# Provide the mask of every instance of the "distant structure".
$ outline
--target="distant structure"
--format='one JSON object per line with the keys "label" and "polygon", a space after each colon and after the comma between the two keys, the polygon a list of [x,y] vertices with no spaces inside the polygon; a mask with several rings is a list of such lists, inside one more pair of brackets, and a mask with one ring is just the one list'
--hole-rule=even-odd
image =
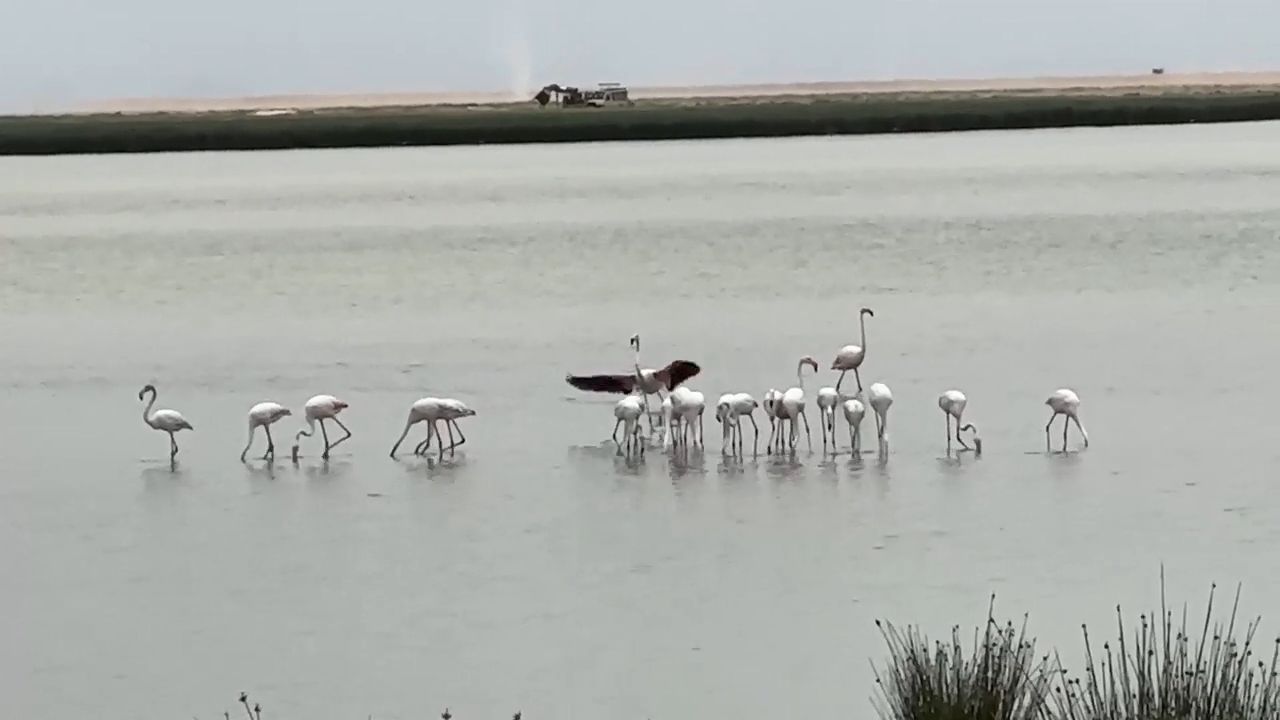
{"label": "distant structure", "polygon": [[1151,71],[1153,75],[1160,75],[1164,74],[1165,70],[1163,67],[1153,67]]}
{"label": "distant structure", "polygon": [[554,83],[547,85],[533,97],[543,107],[553,102],[563,107],[583,106],[588,107],[603,107],[610,104],[624,103],[628,105],[634,104],[629,98],[628,88],[618,83],[599,83],[596,89],[584,91],[576,87],[564,86]]}

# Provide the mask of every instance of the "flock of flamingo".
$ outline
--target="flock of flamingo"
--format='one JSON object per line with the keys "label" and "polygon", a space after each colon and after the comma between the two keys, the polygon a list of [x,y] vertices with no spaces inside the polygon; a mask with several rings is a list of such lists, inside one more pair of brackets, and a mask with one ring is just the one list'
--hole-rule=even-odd
{"label": "flock of flamingo", "polygon": [[[614,407],[613,441],[619,454],[643,454],[651,438],[659,431],[663,450],[686,451],[690,446],[703,447],[704,395],[684,385],[701,370],[697,363],[679,359],[660,369],[641,368],[639,334],[629,339],[634,353],[634,370],[628,373],[596,375],[566,375],[566,382],[581,390],[625,395]],[[879,454],[888,451],[887,418],[894,397],[888,386],[878,382],[863,391],[859,371],[866,357],[866,318],[875,316],[869,307],[859,311],[860,344],[841,347],[830,367],[840,373],[834,386],[817,389],[816,398],[824,453],[838,451],[836,433],[837,411],[847,423],[850,448],[854,455],[861,454],[861,425],[869,405],[875,418]],[[742,456],[744,449],[742,426],[745,418],[754,429],[753,454],[758,454],[760,433],[754,412],[762,406],[771,426],[766,453],[796,451],[799,425],[803,424],[809,450],[813,447],[806,407],[804,372],[806,366],[818,373],[819,365],[812,356],[804,356],[797,363],[797,384],[783,392],[770,387],[760,404],[749,393],[728,393],[719,397],[713,418],[722,426],[722,453]],[[477,414],[463,402],[450,398],[424,397],[411,405],[403,431],[389,452],[392,459],[415,424],[427,422],[427,436],[412,452],[425,457],[434,438],[440,460],[467,441],[456,421]],[[331,395],[315,395],[304,404],[306,428],[296,431],[291,456],[296,464],[302,438],[313,437],[318,424],[324,445],[321,457],[328,460],[331,450],[352,436],[338,416],[349,404]],[[946,452],[951,453],[953,436],[961,451],[981,454],[983,444],[975,426],[962,420],[968,398],[953,388],[939,395],[938,405],[946,420]],[[1052,393],[1044,403],[1053,411],[1045,427],[1046,450],[1051,450],[1050,432],[1056,418],[1063,415],[1062,452],[1067,452],[1069,426],[1074,421],[1087,449],[1090,440],[1078,417],[1080,399],[1072,389],[1062,388]],[[179,453],[175,433],[194,428],[177,410],[153,409],[158,391],[150,383],[139,392],[140,401],[151,395],[143,410],[143,420],[149,427],[169,434],[171,463]],[[262,460],[273,459],[276,454],[270,426],[293,413],[277,402],[260,402],[248,412],[248,441],[239,458],[244,462],[261,426],[268,445]],[[840,392],[843,379],[852,370],[858,388],[852,396]],[[331,420],[346,434],[331,443],[325,422]],[[660,402],[657,424],[648,402],[649,395],[656,395]],[[438,425],[442,420],[450,441],[446,448]],[[649,437],[641,437],[642,420],[647,420]],[[971,432],[972,447],[962,437],[963,432]]]}

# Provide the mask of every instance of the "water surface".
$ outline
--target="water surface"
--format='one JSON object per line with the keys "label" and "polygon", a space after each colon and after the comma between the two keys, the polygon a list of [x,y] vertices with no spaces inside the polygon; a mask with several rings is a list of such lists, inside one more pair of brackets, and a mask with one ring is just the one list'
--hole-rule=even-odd
{"label": "water surface", "polygon": [[[1080,622],[1107,623],[1117,601],[1142,610],[1158,601],[1158,564],[1167,563],[1171,597],[1200,602],[1210,582],[1245,582],[1245,613],[1276,607],[1276,419],[1268,394],[1280,356],[1274,317],[1280,302],[1280,124],[1255,124],[850,138],[0,159],[0,469],[0,569],[9,580],[0,622],[0,689],[14,714],[26,718],[218,717],[246,689],[275,717],[421,717],[449,705],[458,718],[527,717],[872,717],[869,661],[884,655],[872,619],[919,623],[936,635],[980,621],[991,591],[1010,617],[1029,612],[1040,639],[1074,652]],[[801,452],[793,459],[721,457],[718,428],[708,417],[706,452],[677,463],[655,451],[631,464],[611,451],[612,399],[573,391],[564,373],[625,371],[630,334],[640,331],[647,365],[691,358],[705,369],[691,385],[709,395],[791,385],[798,356],[812,353],[825,367],[841,345],[857,341],[856,309],[871,306],[863,380],[893,387],[888,459]],[[270,398],[295,408],[322,391],[347,399],[353,437],[325,464],[309,444],[300,463],[238,463],[249,405]],[[386,457],[412,400],[427,394],[459,397],[476,408],[464,449],[443,464]],[[1085,453],[1044,454],[1045,396],[1062,385],[1077,388],[1093,444]],[[936,396],[958,387],[986,443],[983,457],[947,458]],[[171,471],[165,436],[143,426],[135,393],[148,381],[194,424]],[[283,450],[298,422],[276,426]],[[826,369],[808,387],[835,381]]]}

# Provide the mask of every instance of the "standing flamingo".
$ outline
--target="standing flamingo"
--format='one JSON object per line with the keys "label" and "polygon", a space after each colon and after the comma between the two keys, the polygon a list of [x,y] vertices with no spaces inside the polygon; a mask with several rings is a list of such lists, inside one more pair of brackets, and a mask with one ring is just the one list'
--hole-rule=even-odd
{"label": "standing flamingo", "polygon": [[1055,391],[1045,402],[1054,411],[1045,429],[1046,435],[1046,448],[1048,452],[1051,448],[1049,437],[1051,426],[1058,415],[1064,415],[1063,446],[1063,453],[1067,453],[1067,435],[1069,428],[1069,421],[1074,421],[1083,438],[1085,449],[1089,444],[1088,435],[1078,419],[1078,411],[1080,400],[1077,394],[1073,390],[1066,388],[1062,388]]}
{"label": "standing flamingo", "polygon": [[851,446],[853,456],[857,457],[861,452],[860,435],[860,425],[865,414],[865,406],[858,397],[845,400],[842,406],[843,413],[849,428]]}
{"label": "standing flamingo", "polygon": [[839,402],[839,393],[834,387],[824,387],[817,390],[816,403],[819,411],[821,428],[823,436],[823,449],[825,455],[827,447],[827,438],[830,434],[832,453],[836,453],[836,441],[834,431],[836,406]]}
{"label": "standing flamingo", "polygon": [[[298,456],[300,437],[312,437],[318,420],[325,447],[321,458],[328,460],[331,449],[351,437],[351,431],[336,417],[340,412],[348,407],[348,403],[340,400],[332,395],[315,395],[305,403],[304,410],[308,429],[298,431],[295,435],[295,443],[292,449],[292,458],[296,463]],[[330,443],[327,434],[324,420],[333,420],[346,434],[337,441]]]}
{"label": "standing flamingo", "polygon": [[867,393],[868,401],[875,415],[879,450],[883,454],[887,449],[888,444],[887,421],[887,413],[893,402],[893,396],[888,386],[882,383],[874,383],[868,389]]}
{"label": "standing flamingo", "polygon": [[566,375],[565,380],[571,385],[581,390],[622,394],[630,394],[638,385],[642,393],[643,404],[650,423],[650,433],[652,434],[652,419],[647,402],[648,395],[656,394],[661,401],[663,388],[669,392],[701,371],[697,363],[685,360],[676,360],[661,369],[641,368],[639,359],[640,347],[640,339],[637,333],[631,337],[629,342],[635,353],[633,372],[624,374],[611,374],[576,376]]}
{"label": "standing flamingo", "polygon": [[644,407],[641,399],[636,393],[625,397],[617,402],[614,409],[614,414],[616,421],[612,436],[619,453],[622,454],[622,445],[618,443],[617,434],[619,426],[624,426],[624,438],[626,442],[626,455],[630,456],[637,447],[640,454],[644,453],[644,446],[639,437],[640,427],[639,419],[644,411]]}
{"label": "standing flamingo", "polygon": [[832,364],[831,369],[840,371],[840,377],[835,388],[838,392],[846,372],[853,370],[860,394],[862,390],[858,369],[865,359],[866,342],[865,325],[865,318],[869,316],[874,317],[874,312],[869,308],[864,307],[859,310],[859,319],[861,338],[861,345],[847,345],[841,348]]}
{"label": "standing flamingo", "polygon": [[273,459],[275,455],[273,440],[270,431],[270,426],[282,418],[292,414],[290,410],[277,403],[268,401],[258,403],[251,407],[248,414],[248,424],[249,434],[248,441],[240,457],[241,462],[245,462],[246,455],[252,445],[257,428],[261,426],[264,430],[268,443],[267,450],[262,459]]}
{"label": "standing flamingo", "polygon": [[781,403],[782,393],[774,388],[770,388],[763,396],[763,405],[765,412],[770,424],[770,433],[769,440],[767,444],[767,454],[771,454],[774,448],[775,438],[778,431],[779,418],[778,416],[780,401]]}
{"label": "standing flamingo", "polygon": [[806,412],[803,377],[802,369],[807,365],[813,368],[815,374],[818,369],[817,362],[810,356],[805,356],[798,361],[797,368],[798,385],[785,391],[779,405],[779,418],[789,420],[789,431],[788,438],[790,449],[794,451],[797,438],[797,419],[803,419],[809,450],[812,450],[811,434]]}
{"label": "standing flamingo", "polygon": [[184,429],[193,430],[193,428],[178,411],[169,409],[162,409],[151,411],[156,401],[157,391],[154,385],[146,384],[139,393],[137,398],[141,401],[149,391],[152,397],[142,411],[142,416],[145,423],[154,429],[168,433],[171,445],[171,464],[176,458],[178,448],[174,435]]}
{"label": "standing flamingo", "polygon": [[[951,422],[954,417],[956,427],[955,434],[955,439],[964,450],[976,449],[977,453],[981,453],[981,442],[977,435],[977,429],[973,424],[962,425],[962,416],[967,404],[967,398],[960,390],[947,390],[938,397],[938,406],[944,413],[946,424],[947,454],[951,453]],[[960,433],[970,429],[975,435],[974,439],[975,447],[971,449],[963,440]]]}

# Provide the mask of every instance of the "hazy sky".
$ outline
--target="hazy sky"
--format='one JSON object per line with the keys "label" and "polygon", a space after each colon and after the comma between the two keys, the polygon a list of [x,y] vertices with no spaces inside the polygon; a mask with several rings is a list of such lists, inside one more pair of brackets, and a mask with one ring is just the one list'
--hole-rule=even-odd
{"label": "hazy sky", "polygon": [[0,0],[0,111],[48,110],[97,99],[145,96],[235,96],[272,93],[491,90],[614,80],[633,85],[1145,72],[1154,64],[1176,70],[1280,70],[1280,2],[1269,0],[657,0],[622,2],[603,0],[360,0],[223,0],[195,3],[174,0]]}

